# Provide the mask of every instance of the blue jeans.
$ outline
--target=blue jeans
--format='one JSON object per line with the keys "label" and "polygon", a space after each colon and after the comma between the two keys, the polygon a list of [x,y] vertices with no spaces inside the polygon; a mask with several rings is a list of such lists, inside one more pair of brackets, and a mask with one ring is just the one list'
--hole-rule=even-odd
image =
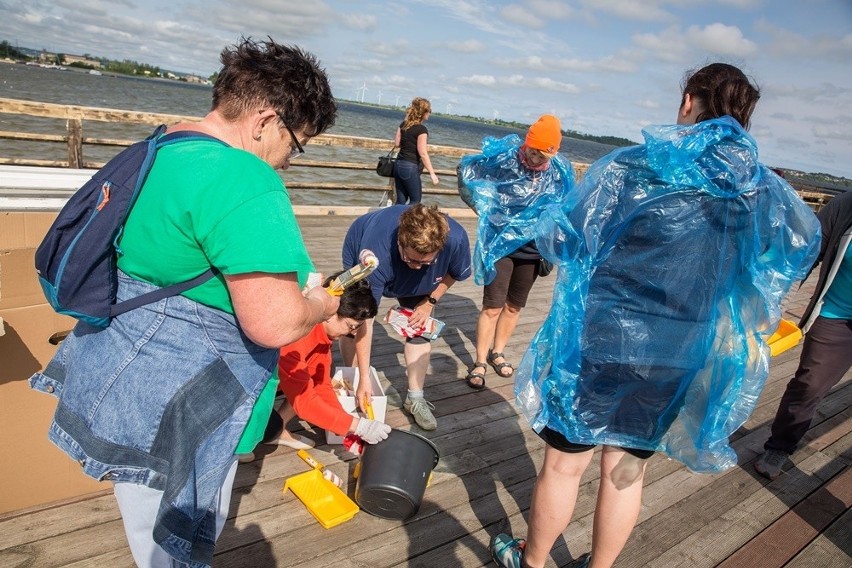
{"label": "blue jeans", "polygon": [[422,184],[420,176],[420,164],[404,160],[398,159],[394,169],[394,174],[396,194],[396,204],[413,204],[420,203],[422,198]]}

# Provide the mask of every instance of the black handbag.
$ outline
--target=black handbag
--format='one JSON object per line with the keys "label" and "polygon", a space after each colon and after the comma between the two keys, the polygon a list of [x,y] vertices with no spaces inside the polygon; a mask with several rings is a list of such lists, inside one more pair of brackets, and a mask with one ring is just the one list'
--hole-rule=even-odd
{"label": "black handbag", "polygon": [[552,263],[544,258],[539,259],[538,272],[538,276],[543,277],[549,275],[552,271],[554,267],[553,263]]}
{"label": "black handbag", "polygon": [[395,149],[394,147],[387,155],[379,157],[376,169],[377,174],[384,177],[393,177],[395,163],[397,159],[394,153]]}

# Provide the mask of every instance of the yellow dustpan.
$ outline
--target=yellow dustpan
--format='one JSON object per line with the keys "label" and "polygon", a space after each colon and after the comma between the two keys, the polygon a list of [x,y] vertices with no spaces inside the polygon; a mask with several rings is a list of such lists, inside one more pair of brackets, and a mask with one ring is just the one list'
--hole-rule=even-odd
{"label": "yellow dustpan", "polygon": [[782,319],[775,333],[769,339],[767,343],[770,348],[771,356],[776,356],[791,348],[796,346],[802,338],[803,334],[793,321]]}
{"label": "yellow dustpan", "polygon": [[310,512],[325,529],[331,528],[352,518],[359,510],[358,505],[333,483],[324,478],[322,473],[324,466],[315,460],[303,449],[296,453],[311,466],[313,470],[287,478],[282,491],[286,492],[288,488],[300,499]]}

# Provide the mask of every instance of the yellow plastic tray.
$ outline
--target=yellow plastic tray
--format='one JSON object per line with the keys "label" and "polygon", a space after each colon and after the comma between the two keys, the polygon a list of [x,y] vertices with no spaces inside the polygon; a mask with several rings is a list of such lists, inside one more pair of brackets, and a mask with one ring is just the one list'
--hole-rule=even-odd
{"label": "yellow plastic tray", "polygon": [[768,341],[772,357],[778,355],[791,348],[796,346],[802,338],[802,331],[791,321],[782,319],[775,333],[770,338]]}
{"label": "yellow plastic tray", "polygon": [[288,488],[300,499],[310,512],[324,528],[329,529],[351,519],[359,510],[358,505],[353,501],[338,487],[324,478],[319,470],[314,469],[288,478],[285,482],[282,492],[286,492]]}

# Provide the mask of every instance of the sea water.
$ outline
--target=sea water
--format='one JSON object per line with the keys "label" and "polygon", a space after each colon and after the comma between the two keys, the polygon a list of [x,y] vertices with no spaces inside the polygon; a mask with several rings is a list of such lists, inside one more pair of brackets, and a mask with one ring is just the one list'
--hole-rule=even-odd
{"label": "sea water", "polygon": [[[93,74],[71,68],[64,71],[17,64],[0,64],[0,97],[61,104],[203,117],[210,109],[212,87],[171,80]],[[299,167],[299,160],[340,161],[373,164],[380,153],[375,150],[309,145],[305,156],[295,160],[290,169],[281,173],[285,182],[315,182],[380,186],[386,182],[371,170],[361,171]],[[338,100],[339,111],[336,123],[327,133],[387,139],[390,151],[395,132],[404,115],[404,109],[366,106]],[[523,136],[523,130],[472,120],[433,115],[425,124],[429,130],[429,143],[479,149],[484,136],[503,136],[514,133]],[[377,205],[380,195],[373,191],[291,190],[291,199],[297,204]],[[52,160],[67,160],[66,145],[59,143],[49,144],[24,141],[0,140],[0,156]],[[57,134],[65,130],[60,120],[0,113],[0,130]],[[152,127],[141,125],[125,125],[85,121],[82,129],[86,137],[122,139],[139,139],[150,133]],[[565,137],[560,152],[573,161],[590,163],[613,149],[610,145]],[[116,153],[118,148],[86,146],[84,160],[104,162]],[[424,201],[442,206],[462,206],[458,196],[424,195]],[[454,170],[458,159],[439,156],[432,156],[435,169]],[[456,189],[455,176],[438,176],[442,178],[438,188]],[[433,187],[427,176],[423,176],[424,188]]]}

